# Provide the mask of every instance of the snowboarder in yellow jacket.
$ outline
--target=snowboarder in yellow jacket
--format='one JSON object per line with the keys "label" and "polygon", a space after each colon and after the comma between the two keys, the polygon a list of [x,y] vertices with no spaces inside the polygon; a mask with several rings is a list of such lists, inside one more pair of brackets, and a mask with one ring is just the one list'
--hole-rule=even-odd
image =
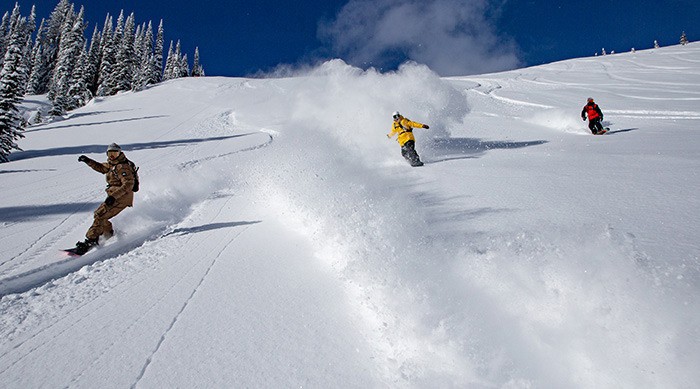
{"label": "snowboarder in yellow jacket", "polygon": [[112,236],[114,232],[110,219],[118,214],[127,207],[133,206],[135,176],[134,169],[122,151],[121,147],[114,142],[107,147],[107,162],[101,163],[93,160],[84,155],[79,156],[78,161],[86,163],[91,169],[106,175],[107,186],[106,191],[108,196],[100,206],[94,211],[94,222],[87,232],[85,241],[76,243],[76,253],[80,255],[84,254],[92,247],[98,245],[98,238],[103,235],[108,238]]}
{"label": "snowboarder in yellow jacket", "polygon": [[401,155],[413,166],[421,166],[424,164],[420,160],[420,158],[415,149],[415,138],[412,132],[414,128],[423,128],[428,130],[429,126],[424,124],[412,121],[404,117],[397,111],[392,114],[393,120],[393,124],[392,131],[386,136],[391,139],[395,134],[399,134],[397,140],[401,147]]}

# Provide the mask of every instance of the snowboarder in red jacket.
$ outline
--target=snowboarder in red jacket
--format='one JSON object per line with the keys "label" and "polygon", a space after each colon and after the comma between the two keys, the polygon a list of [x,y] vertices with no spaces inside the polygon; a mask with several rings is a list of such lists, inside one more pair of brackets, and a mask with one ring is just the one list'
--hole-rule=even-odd
{"label": "snowboarder in red jacket", "polygon": [[602,126],[603,114],[599,107],[594,101],[592,97],[587,98],[587,104],[583,108],[581,115],[584,122],[587,115],[589,122],[589,128],[594,135],[602,134],[608,131]]}

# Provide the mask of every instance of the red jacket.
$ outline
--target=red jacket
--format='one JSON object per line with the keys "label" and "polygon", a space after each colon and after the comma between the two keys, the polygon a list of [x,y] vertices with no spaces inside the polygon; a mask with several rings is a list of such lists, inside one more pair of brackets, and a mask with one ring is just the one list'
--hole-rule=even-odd
{"label": "red jacket", "polygon": [[598,105],[593,102],[586,104],[583,108],[581,115],[583,119],[586,119],[586,115],[587,115],[589,120],[595,119],[595,118],[603,116],[602,112],[598,106]]}

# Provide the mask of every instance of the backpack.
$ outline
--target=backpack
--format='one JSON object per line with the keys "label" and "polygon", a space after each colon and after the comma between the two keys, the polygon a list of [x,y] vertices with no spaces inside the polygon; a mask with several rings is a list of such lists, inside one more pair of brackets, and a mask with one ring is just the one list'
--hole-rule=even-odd
{"label": "backpack", "polygon": [[140,186],[138,172],[139,168],[131,161],[127,160],[128,163],[132,170],[132,171],[134,178],[134,184],[132,190],[134,192],[138,192],[139,190],[139,184]]}

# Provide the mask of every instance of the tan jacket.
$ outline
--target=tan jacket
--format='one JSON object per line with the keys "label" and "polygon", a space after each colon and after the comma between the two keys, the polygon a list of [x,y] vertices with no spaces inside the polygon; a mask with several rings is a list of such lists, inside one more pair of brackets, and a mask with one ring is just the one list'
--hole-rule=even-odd
{"label": "tan jacket", "polygon": [[105,174],[107,185],[106,191],[108,195],[114,197],[117,202],[127,206],[133,206],[133,200],[134,196],[133,189],[135,179],[132,169],[123,153],[121,153],[117,159],[113,161],[108,160],[107,162],[101,163],[88,158],[86,162],[92,169],[100,173]]}

